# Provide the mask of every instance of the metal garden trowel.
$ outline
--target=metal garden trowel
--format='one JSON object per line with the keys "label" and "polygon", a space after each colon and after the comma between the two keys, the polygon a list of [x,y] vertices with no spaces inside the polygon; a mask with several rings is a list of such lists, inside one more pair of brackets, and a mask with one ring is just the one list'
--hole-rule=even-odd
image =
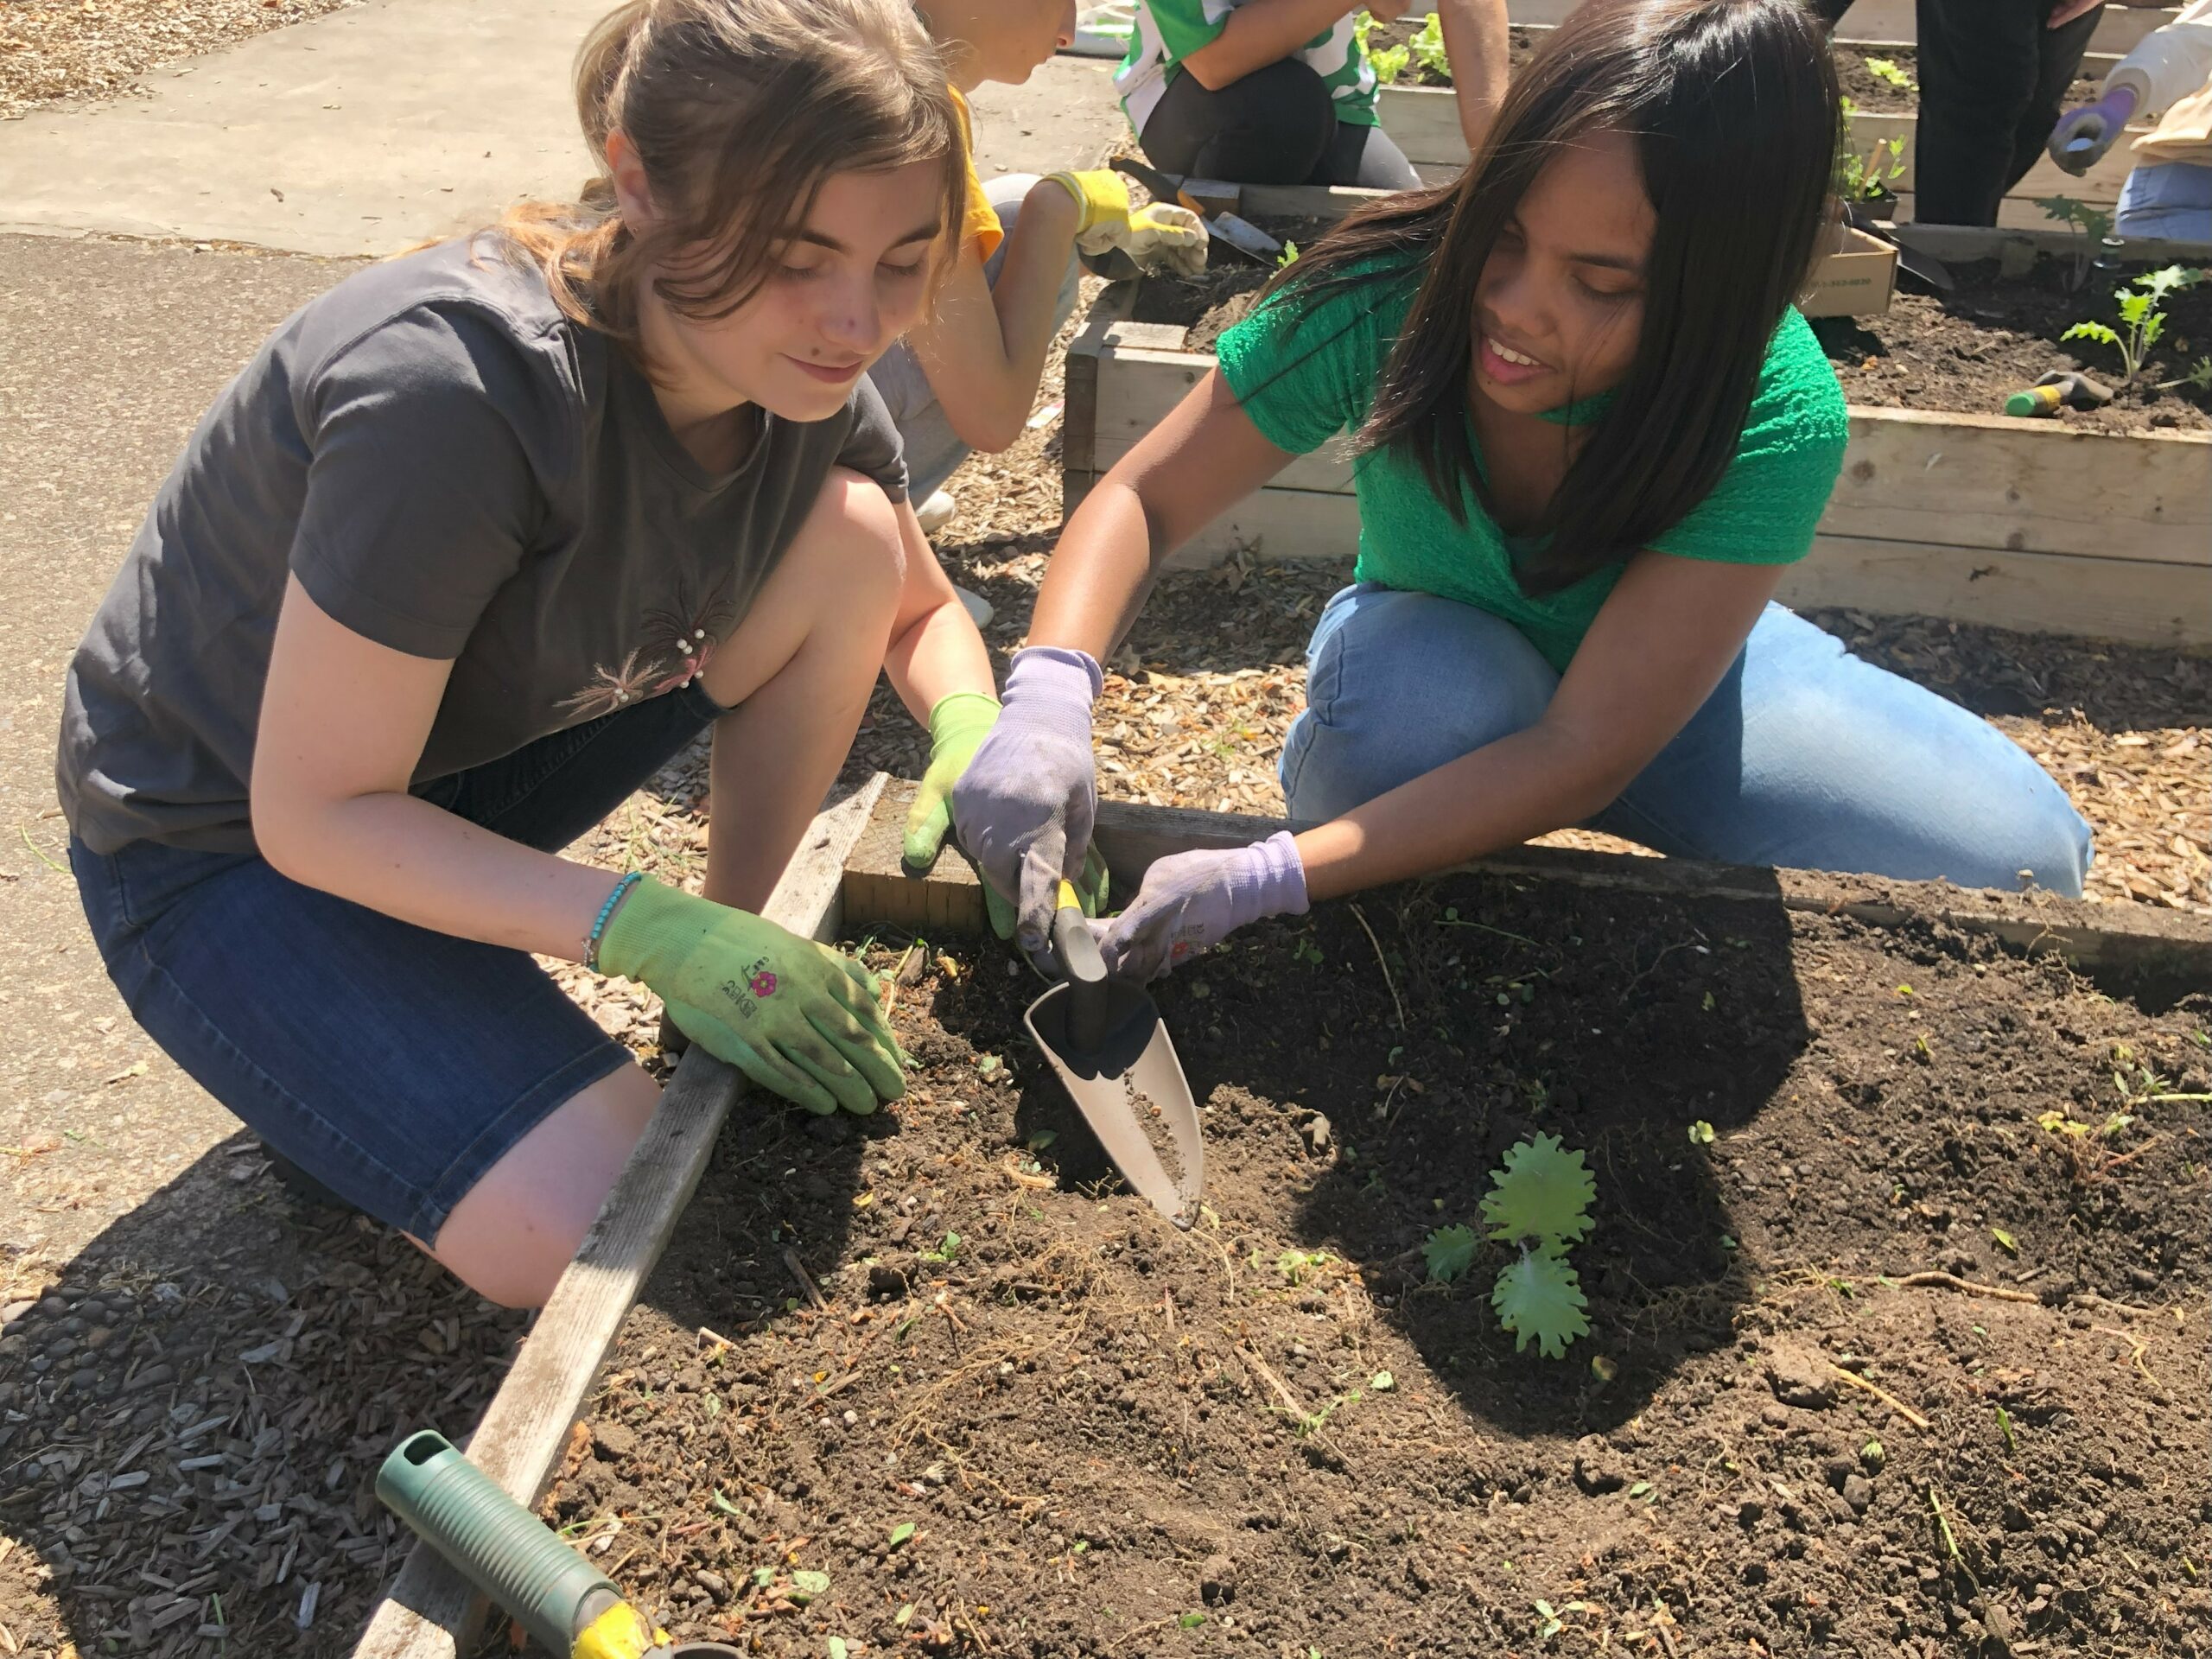
{"label": "metal garden trowel", "polygon": [[[1110,978],[1071,884],[1061,882],[1052,932],[1056,954],[1066,978],[1046,991],[1025,1013],[1025,1025],[1050,1061],[1105,1152],[1131,1186],[1179,1227],[1188,1228],[1196,1217],[1204,1172],[1203,1138],[1189,1085],[1154,1000],[1137,983]],[[1179,1169],[1172,1175],[1160,1154],[1159,1138],[1167,1139]]]}

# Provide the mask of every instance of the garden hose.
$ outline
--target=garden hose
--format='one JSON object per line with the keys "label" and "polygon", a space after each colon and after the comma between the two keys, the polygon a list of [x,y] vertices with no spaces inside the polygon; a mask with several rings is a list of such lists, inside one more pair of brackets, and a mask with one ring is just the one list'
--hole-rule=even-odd
{"label": "garden hose", "polygon": [[623,1598],[615,1584],[499,1488],[435,1430],[411,1434],[389,1454],[376,1478],[376,1495],[416,1535],[491,1601],[512,1615],[533,1641],[548,1651],[577,1659],[673,1659],[683,1654],[734,1653],[719,1643],[675,1644]]}

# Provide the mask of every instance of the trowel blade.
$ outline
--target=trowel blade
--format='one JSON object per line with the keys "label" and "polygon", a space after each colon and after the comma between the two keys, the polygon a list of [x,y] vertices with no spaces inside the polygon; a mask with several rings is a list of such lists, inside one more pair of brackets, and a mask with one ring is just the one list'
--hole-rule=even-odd
{"label": "trowel blade", "polygon": [[[1067,985],[1052,986],[1027,1010],[1024,1023],[1049,1060],[1105,1152],[1133,1189],[1180,1228],[1192,1224],[1203,1185],[1205,1149],[1196,1109],[1179,1058],[1153,999],[1139,987],[1118,981],[1109,982],[1107,1037],[1097,1053],[1075,1052],[1067,1039]],[[1179,1179],[1169,1173],[1138,1113],[1147,1103],[1168,1129],[1180,1168]]]}

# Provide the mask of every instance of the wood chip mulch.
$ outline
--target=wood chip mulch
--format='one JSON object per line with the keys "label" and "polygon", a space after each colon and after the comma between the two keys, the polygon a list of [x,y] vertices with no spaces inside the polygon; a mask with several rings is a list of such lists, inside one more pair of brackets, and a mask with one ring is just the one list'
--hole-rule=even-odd
{"label": "wood chip mulch", "polygon": [[17,119],[33,109],[63,100],[108,99],[147,92],[141,78],[151,68],[232,44],[275,28],[327,14],[359,0],[0,0],[0,119]]}
{"label": "wood chip mulch", "polygon": [[156,1203],[9,1307],[0,1348],[0,1654],[47,1659],[86,1655],[320,1655],[345,1652],[412,1541],[373,1496],[374,1472],[397,1439],[425,1425],[464,1436],[498,1387],[522,1335],[525,1317],[482,1303],[402,1237],[358,1216],[286,1200],[251,1138],[242,1134],[189,1179],[236,1195],[211,1234],[176,1238],[175,1205]]}

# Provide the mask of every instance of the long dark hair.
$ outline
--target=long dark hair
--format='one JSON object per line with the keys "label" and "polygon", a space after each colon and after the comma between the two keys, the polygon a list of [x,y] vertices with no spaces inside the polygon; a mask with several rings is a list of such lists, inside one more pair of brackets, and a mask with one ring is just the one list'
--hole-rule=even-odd
{"label": "long dark hair", "polygon": [[1839,122],[1837,86],[1825,31],[1801,0],[1592,0],[1571,15],[1515,79],[1484,147],[1456,184],[1398,195],[1348,218],[1275,280],[1301,310],[1333,290],[1376,280],[1377,261],[1397,263],[1419,286],[1355,444],[1363,452],[1396,445],[1417,458],[1436,494],[1463,517],[1465,490],[1494,514],[1495,502],[1475,463],[1465,420],[1473,294],[1491,249],[1541,168],[1578,136],[1608,128],[1630,134],[1656,219],[1640,339],[1633,361],[1535,528],[1548,539],[1516,573],[1528,594],[1554,593],[1631,554],[1687,516],[1715,486],[1732,458],[1773,332],[1803,286],[1827,220]]}

